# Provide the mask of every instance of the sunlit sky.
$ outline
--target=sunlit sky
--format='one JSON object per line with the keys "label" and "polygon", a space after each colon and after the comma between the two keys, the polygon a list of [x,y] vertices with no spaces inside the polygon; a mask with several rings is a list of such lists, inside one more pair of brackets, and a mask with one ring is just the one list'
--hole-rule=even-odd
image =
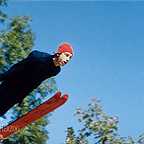
{"label": "sunlit sky", "polygon": [[8,7],[5,9],[9,16],[22,15],[27,15],[32,17],[31,27],[35,35],[35,42],[34,49],[50,53],[53,53],[56,49],[59,43],[66,41],[70,42],[74,48],[74,56],[72,60],[68,65],[64,66],[60,74],[56,78],[58,88],[64,93],[69,93],[69,100],[65,105],[53,113],[50,119],[50,123],[47,127],[49,131],[49,139],[48,143],[53,144],[62,144],[65,140],[67,127],[74,127],[77,131],[79,128],[79,124],[74,116],[75,108],[80,107],[86,109],[92,98],[96,97],[100,100],[104,110],[106,112],[110,115],[119,117],[119,133],[123,136],[137,136],[144,131],[143,123],[144,119],[143,111],[144,101],[144,21],[144,2],[59,2],[37,1],[22,1],[14,0],[8,3]]}

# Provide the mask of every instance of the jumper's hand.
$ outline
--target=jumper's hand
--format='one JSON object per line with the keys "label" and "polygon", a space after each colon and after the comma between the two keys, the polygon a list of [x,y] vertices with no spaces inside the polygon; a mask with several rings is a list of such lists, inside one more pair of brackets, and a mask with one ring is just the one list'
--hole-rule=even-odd
{"label": "jumper's hand", "polygon": [[4,139],[3,135],[0,134],[0,140],[3,140]]}

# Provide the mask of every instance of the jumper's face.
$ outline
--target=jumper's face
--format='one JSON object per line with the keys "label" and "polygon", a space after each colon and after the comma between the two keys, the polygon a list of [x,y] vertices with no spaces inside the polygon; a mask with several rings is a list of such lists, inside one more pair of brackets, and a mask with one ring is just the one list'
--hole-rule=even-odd
{"label": "jumper's face", "polygon": [[72,54],[68,52],[64,52],[60,54],[58,58],[58,62],[59,66],[63,66],[69,62],[72,57]]}

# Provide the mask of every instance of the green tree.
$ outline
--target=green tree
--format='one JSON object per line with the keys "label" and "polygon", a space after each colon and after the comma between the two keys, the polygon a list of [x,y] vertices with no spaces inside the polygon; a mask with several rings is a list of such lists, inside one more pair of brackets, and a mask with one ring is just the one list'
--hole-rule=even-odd
{"label": "green tree", "polygon": [[[144,134],[142,134],[137,138],[127,137],[123,137],[119,135],[118,130],[118,118],[114,116],[110,116],[104,112],[100,103],[100,101],[93,99],[91,103],[88,105],[88,109],[84,110],[80,108],[77,109],[75,115],[76,117],[77,115],[78,121],[82,124],[82,128],[78,131],[78,136],[72,135],[74,134],[74,130],[75,129],[71,128],[67,130],[66,144],[93,144],[91,143],[96,144],[143,144],[144,142]],[[67,143],[67,140],[69,140],[69,143]]]}
{"label": "green tree", "polygon": [[84,136],[85,137],[91,137],[95,143],[104,144],[108,143],[113,144],[132,144],[134,141],[131,137],[127,138],[120,137],[118,133],[118,118],[114,116],[110,116],[103,111],[102,106],[101,106],[99,101],[95,99],[88,105],[88,109],[87,110],[77,109],[76,116],[77,114],[79,122],[83,123],[83,127],[80,131],[80,134]]}
{"label": "green tree", "polygon": [[[11,18],[5,17],[5,22],[6,28],[0,31],[0,71],[3,72],[7,71],[11,66],[26,57],[31,51],[34,44],[34,38],[35,38],[30,26],[31,18],[26,16],[18,16]],[[45,143],[48,139],[48,131],[44,128],[47,126],[48,122],[48,116],[46,116],[31,124],[22,130],[2,142],[5,144],[16,144],[20,143],[27,144],[31,143],[32,144],[41,144]],[[12,121],[26,113],[41,103],[43,99],[47,97],[48,93],[52,93],[56,91],[57,90],[55,80],[53,79],[49,79],[44,82],[35,90],[28,96],[24,99],[22,103],[13,107],[11,117]],[[3,2],[2,0],[0,4],[3,4],[4,0]]]}
{"label": "green tree", "polygon": [[0,0],[0,5],[6,5],[7,4],[7,0]]}
{"label": "green tree", "polygon": [[2,22],[3,23],[7,17],[7,16],[1,9],[2,6],[6,6],[7,4],[7,0],[0,0],[0,22]]}
{"label": "green tree", "polygon": [[67,135],[66,140],[66,144],[75,144],[75,138],[74,129],[72,127],[68,127],[70,128],[67,128]]}

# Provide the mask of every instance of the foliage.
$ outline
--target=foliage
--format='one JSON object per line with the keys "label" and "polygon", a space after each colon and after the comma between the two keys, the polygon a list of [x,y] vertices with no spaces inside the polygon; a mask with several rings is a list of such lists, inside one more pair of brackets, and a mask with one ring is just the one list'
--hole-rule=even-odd
{"label": "foliage", "polygon": [[28,21],[30,20],[30,17],[22,17],[18,16],[20,17],[16,17],[11,20],[8,26],[8,29],[4,31],[1,32],[0,39],[1,45],[2,43],[1,50],[1,56],[0,63],[3,67],[3,65],[7,65],[10,66],[10,65],[15,63],[18,61],[19,61],[28,55],[32,49],[34,37],[29,25]]}
{"label": "foliage", "polygon": [[74,131],[75,130],[71,127],[67,129],[67,131],[66,144],[108,144],[143,144],[144,142],[144,134],[140,135],[137,139],[135,139],[131,137],[121,137],[118,132],[118,117],[112,116],[110,116],[104,112],[100,103],[101,102],[96,99],[93,99],[91,103],[88,105],[88,109],[86,110],[84,110],[80,108],[77,109],[75,115],[77,116],[78,120],[82,125],[82,127],[78,132],[78,136],[75,136]]}
{"label": "foliage", "polygon": [[6,5],[7,4],[7,0],[0,0],[0,5]]}
{"label": "foliage", "polygon": [[[0,71],[3,72],[7,71],[11,66],[24,58],[28,56],[28,55],[32,50],[32,48],[34,44],[34,40],[35,38],[30,26],[31,18],[27,16],[15,16],[17,17],[10,18],[6,17],[5,19],[5,23],[6,29],[0,31]],[[2,142],[5,144],[17,144],[21,143],[26,144],[32,143],[30,144],[41,144],[46,143],[46,142],[48,138],[48,132],[45,128],[49,122],[47,118],[49,117],[47,116],[44,117],[31,124],[17,133]],[[11,121],[12,121],[23,115],[38,105],[42,102],[44,98],[46,98],[49,93],[53,93],[57,90],[55,80],[53,79],[49,79],[43,83],[19,104],[15,105],[11,111],[12,111],[11,117]],[[0,4],[3,5],[5,1],[3,0],[4,1],[0,1]],[[39,97],[36,96],[39,95]]]}
{"label": "foliage", "polygon": [[[7,15],[0,9],[0,22],[3,23],[7,17]],[[7,4],[7,0],[0,0],[0,8],[3,6],[6,6]]]}
{"label": "foliage", "polygon": [[75,138],[74,129],[72,127],[68,127],[70,128],[67,128],[67,135],[66,140],[66,144],[75,144]]}

